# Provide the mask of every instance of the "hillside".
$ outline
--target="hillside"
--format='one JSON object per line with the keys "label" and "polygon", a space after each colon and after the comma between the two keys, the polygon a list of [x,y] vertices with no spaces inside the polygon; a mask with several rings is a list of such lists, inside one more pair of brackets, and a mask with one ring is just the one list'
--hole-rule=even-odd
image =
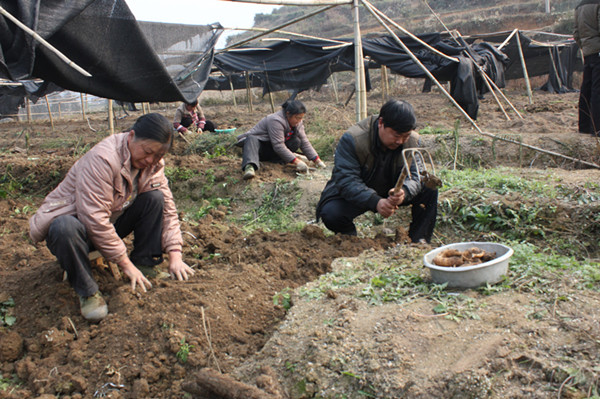
{"label": "hillside", "polygon": [[[567,34],[572,32],[572,16],[577,0],[552,0],[550,13],[546,13],[544,0],[511,0],[500,2],[489,0],[477,0],[473,1],[461,0],[432,0],[428,3],[448,28],[457,30],[463,34],[487,33],[515,29],[544,31]],[[423,0],[373,0],[372,4],[399,24],[413,33],[424,33],[444,30],[438,19],[434,16]],[[327,38],[351,37],[353,33],[352,7],[343,5],[287,27],[285,31]],[[319,7],[295,6],[283,6],[268,14],[256,14],[254,27],[263,28],[272,28],[314,11]],[[359,14],[362,34],[365,36],[386,33],[383,28],[364,6],[360,6]],[[228,44],[232,44],[257,33],[245,32],[228,38]],[[286,34],[276,33],[266,37],[286,37]]]}

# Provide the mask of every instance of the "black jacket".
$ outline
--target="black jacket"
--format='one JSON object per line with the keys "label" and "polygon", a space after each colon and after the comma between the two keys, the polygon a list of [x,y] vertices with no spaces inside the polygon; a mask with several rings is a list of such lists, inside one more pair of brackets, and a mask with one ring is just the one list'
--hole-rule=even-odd
{"label": "black jacket", "polygon": [[[419,137],[418,133],[413,132],[407,142],[395,150],[387,150],[383,148],[379,139],[377,124],[379,116],[375,115],[367,118],[352,126],[341,138],[336,148],[333,172],[321,195],[317,208],[317,221],[323,205],[333,199],[344,199],[358,206],[375,212],[379,200],[388,196],[388,191],[393,188],[403,168],[402,149],[418,147]],[[405,193],[405,202],[409,201],[421,191],[423,186],[419,180],[416,166],[413,161],[410,175],[406,180],[403,186]]]}

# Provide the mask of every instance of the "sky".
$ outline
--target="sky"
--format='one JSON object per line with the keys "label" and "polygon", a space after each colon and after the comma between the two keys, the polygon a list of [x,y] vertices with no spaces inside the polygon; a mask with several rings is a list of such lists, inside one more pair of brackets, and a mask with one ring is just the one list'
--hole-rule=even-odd
{"label": "sky", "polygon": [[[233,2],[216,0],[125,0],[125,1],[137,20],[154,22],[177,23],[197,25],[205,25],[218,22],[224,27],[249,28],[253,26],[255,14],[260,13],[267,14],[279,6]],[[240,31],[225,30],[221,36],[215,48],[224,48],[225,40],[228,35],[240,33]]]}

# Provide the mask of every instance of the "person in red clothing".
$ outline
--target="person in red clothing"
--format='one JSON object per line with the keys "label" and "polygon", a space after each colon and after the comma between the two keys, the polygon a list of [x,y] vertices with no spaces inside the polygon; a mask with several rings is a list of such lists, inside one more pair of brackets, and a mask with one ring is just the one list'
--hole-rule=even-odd
{"label": "person in red clothing", "polygon": [[215,124],[211,121],[206,119],[202,109],[197,100],[190,103],[182,103],[177,109],[173,121],[173,126],[179,133],[186,133],[192,126],[200,132],[205,131],[209,131],[213,132],[216,128]]}

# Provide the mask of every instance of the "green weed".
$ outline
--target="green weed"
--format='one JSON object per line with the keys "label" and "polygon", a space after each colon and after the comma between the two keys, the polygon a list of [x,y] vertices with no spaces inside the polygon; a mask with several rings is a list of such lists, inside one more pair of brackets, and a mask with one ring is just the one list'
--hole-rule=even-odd
{"label": "green weed", "polygon": [[287,287],[281,291],[277,293],[273,296],[273,304],[277,306],[282,306],[285,310],[289,310],[292,306],[291,292],[291,288]]}
{"label": "green weed", "polygon": [[176,354],[177,359],[179,359],[182,363],[186,363],[188,359],[189,354],[191,350],[194,346],[189,344],[185,342],[185,338],[182,338],[180,342],[180,347],[177,353]]}
{"label": "green weed", "polygon": [[13,298],[10,298],[0,303],[0,327],[5,326],[9,327],[13,325],[16,321],[16,317],[11,313],[13,313],[13,309],[15,305]]}
{"label": "green weed", "polygon": [[165,169],[165,175],[171,183],[181,181],[186,181],[201,174],[196,170],[186,168],[166,166]]}
{"label": "green weed", "polygon": [[4,377],[1,373],[0,376],[0,391],[4,392],[9,391],[9,394],[10,393],[17,388],[18,388],[22,385],[22,381],[15,375],[14,374],[9,377]]}

